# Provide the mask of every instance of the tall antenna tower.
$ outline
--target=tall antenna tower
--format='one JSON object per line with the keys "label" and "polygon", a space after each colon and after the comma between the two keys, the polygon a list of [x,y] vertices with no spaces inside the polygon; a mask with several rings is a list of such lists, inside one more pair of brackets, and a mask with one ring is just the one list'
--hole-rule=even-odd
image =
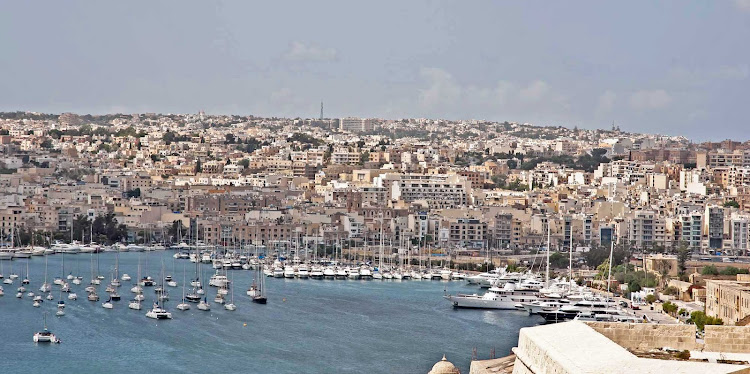
{"label": "tall antenna tower", "polygon": [[324,118],[323,106],[323,102],[321,100],[320,113],[320,120],[323,120]]}

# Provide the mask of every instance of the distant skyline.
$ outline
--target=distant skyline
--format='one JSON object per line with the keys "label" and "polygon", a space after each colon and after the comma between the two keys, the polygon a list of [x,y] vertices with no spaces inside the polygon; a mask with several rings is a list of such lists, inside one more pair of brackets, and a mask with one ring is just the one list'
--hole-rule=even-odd
{"label": "distant skyline", "polygon": [[205,2],[201,1],[61,2],[60,1],[8,2],[0,16],[0,37],[4,58],[0,59],[3,87],[0,91],[0,110],[91,114],[153,112],[228,114],[318,118],[322,100],[326,117],[439,118],[526,122],[541,126],[609,128],[613,121],[625,131],[685,135],[694,140],[750,140],[750,84],[750,0],[700,1],[585,1],[563,2],[533,1],[397,1],[355,2],[349,1]]}

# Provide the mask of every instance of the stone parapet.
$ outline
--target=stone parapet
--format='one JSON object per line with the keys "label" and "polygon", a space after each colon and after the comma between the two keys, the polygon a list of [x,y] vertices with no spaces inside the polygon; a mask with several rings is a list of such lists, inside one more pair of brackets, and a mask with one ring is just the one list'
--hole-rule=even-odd
{"label": "stone parapet", "polygon": [[696,342],[696,329],[694,325],[671,324],[670,325],[633,323],[603,322],[588,322],[587,325],[619,345],[627,349],[640,351],[668,347],[681,350],[702,350],[702,346]]}

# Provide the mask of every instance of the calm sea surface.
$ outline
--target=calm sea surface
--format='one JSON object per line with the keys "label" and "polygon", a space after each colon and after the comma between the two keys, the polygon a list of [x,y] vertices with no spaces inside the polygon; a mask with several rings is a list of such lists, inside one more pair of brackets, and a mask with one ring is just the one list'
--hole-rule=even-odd
{"label": "calm sea surface", "polygon": [[[21,276],[12,285],[2,284],[6,295],[0,298],[0,373],[216,373],[426,373],[444,354],[467,374],[474,346],[480,358],[487,358],[494,347],[498,357],[506,355],[516,343],[520,328],[541,323],[541,318],[511,311],[454,310],[442,297],[443,292],[473,292],[477,289],[462,282],[267,279],[268,305],[256,305],[244,293],[252,281],[253,271],[229,270],[235,285],[234,302],[239,308],[231,313],[212,301],[217,288],[209,287],[207,294],[213,308],[210,312],[198,311],[193,303],[186,313],[175,309],[181,298],[184,265],[188,280],[195,274],[195,265],[187,260],[173,260],[171,251],[124,253],[119,254],[120,274],[127,273],[134,279],[118,289],[122,297],[111,311],[103,308],[105,281],[99,288],[100,302],[88,302],[85,290],[91,276],[91,254],[66,255],[64,273],[61,254],[48,256],[48,280],[72,273],[85,277],[81,286],[71,285],[80,298],[76,301],[66,300],[66,316],[54,317],[60,287],[53,286],[54,301],[45,301],[40,308],[33,308],[31,298],[16,299],[15,294],[28,264],[31,283],[26,290],[36,292],[44,279],[45,257],[12,260],[13,271]],[[165,305],[173,314],[174,320],[158,321],[146,318],[145,313],[155,298],[152,288],[147,287],[142,311],[129,310],[126,303],[133,297],[130,289],[136,278],[139,258],[143,274],[159,280],[163,261],[165,273],[173,276],[180,287],[168,288],[172,299]],[[43,327],[43,314],[46,310],[48,326],[64,343],[57,345],[34,345],[31,335]],[[100,272],[110,280],[116,253],[98,254]],[[11,272],[11,261],[0,261],[6,279]],[[204,275],[214,274],[209,264],[201,266]]]}

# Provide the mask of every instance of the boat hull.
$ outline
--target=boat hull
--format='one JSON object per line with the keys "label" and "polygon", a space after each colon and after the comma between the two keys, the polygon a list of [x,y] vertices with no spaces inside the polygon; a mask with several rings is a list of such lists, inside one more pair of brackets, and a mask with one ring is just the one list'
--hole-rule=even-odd
{"label": "boat hull", "polygon": [[482,299],[481,297],[465,296],[459,296],[447,295],[443,297],[450,302],[456,308],[492,309],[509,310],[517,310],[516,306],[517,302],[510,300],[494,300]]}

